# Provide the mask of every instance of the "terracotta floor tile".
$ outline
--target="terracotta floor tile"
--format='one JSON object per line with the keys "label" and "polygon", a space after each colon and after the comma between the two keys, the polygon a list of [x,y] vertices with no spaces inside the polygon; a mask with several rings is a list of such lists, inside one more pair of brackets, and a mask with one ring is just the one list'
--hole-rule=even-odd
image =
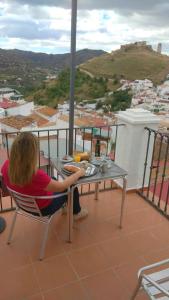
{"label": "terracotta floor tile", "polygon": [[[125,217],[125,226],[126,230],[130,230],[130,227],[138,231],[139,230],[151,228],[156,225],[157,212],[154,209],[153,213],[149,211],[149,210],[145,208],[145,209],[140,210],[130,214],[127,214]],[[160,223],[160,218],[159,221]]]}
{"label": "terracotta floor tile", "polygon": [[138,251],[137,251],[131,247],[126,237],[118,239],[112,239],[99,244],[98,246],[101,250],[105,256],[109,263],[111,267],[114,267],[123,264],[127,262],[132,261],[133,258],[138,256]]}
{"label": "terracotta floor tile", "polygon": [[[6,223],[6,227],[4,231],[0,234],[0,243],[1,245],[3,244],[1,243],[6,244],[9,233],[9,232],[11,225],[14,214],[14,212],[9,212],[5,213],[1,216],[5,219]],[[16,221],[15,227],[13,235],[13,241],[17,241],[17,240],[22,238],[24,237],[23,224],[22,220],[19,216]]]}
{"label": "terracotta floor tile", "polygon": [[40,292],[38,284],[36,278],[35,273],[31,265],[23,267],[22,267],[16,270],[11,271],[7,272],[3,269],[3,275],[1,275],[1,290],[0,295],[1,299],[8,300],[14,300],[25,299]]}
{"label": "terracotta floor tile", "polygon": [[145,253],[143,256],[146,262],[145,266],[146,265],[147,265],[155,263],[162,260],[167,259],[169,258],[169,246],[165,248],[158,250],[160,249],[155,250],[157,249],[151,249],[153,250],[148,252],[150,253]]}
{"label": "terracotta floor tile", "polygon": [[119,218],[115,217],[107,221],[103,221],[98,223],[88,224],[86,225],[86,229],[92,236],[94,242],[99,243],[102,241],[113,238],[115,238],[119,237],[120,234],[123,234],[123,232],[119,227]]}
{"label": "terracotta floor tile", "polygon": [[157,248],[155,249],[160,249],[161,248],[161,244],[160,244],[158,239],[152,235],[150,231],[146,230],[142,231],[139,231],[132,234],[128,236],[128,239],[130,247],[135,250],[138,251],[139,254],[147,253],[148,251],[152,251],[152,249]]}
{"label": "terracotta floor tile", "polygon": [[71,252],[68,256],[73,266],[80,277],[82,277],[90,275],[96,273],[105,269],[109,267],[109,264],[103,254],[97,246],[92,246],[83,249]]}
{"label": "terracotta floor tile", "polygon": [[[168,220],[166,219],[155,210],[136,193],[127,193],[124,211],[123,228],[119,229],[119,222],[121,198],[121,191],[117,189],[110,192],[104,192],[99,194],[99,200],[96,201],[93,194],[81,197],[80,201],[82,206],[86,207],[89,211],[89,217],[80,222],[75,222],[73,232],[73,243],[67,243],[67,221],[66,216],[56,215],[51,225],[48,238],[45,258],[41,263],[38,259],[43,227],[42,225],[19,216],[17,220],[12,242],[10,246],[6,245],[7,237],[14,212],[3,213],[7,226],[4,232],[0,235],[0,265],[2,270],[0,299],[5,300],[80,300],[129,300],[136,282],[138,269],[143,266],[150,264],[168,257],[169,249],[169,231]],[[142,293],[138,295],[136,300],[147,300],[146,295]]]}
{"label": "terracotta floor tile", "polygon": [[44,300],[57,300],[55,299],[62,300],[88,300],[88,298],[84,288],[83,287],[80,282],[76,282],[56,289],[54,289],[48,292],[44,293]]}
{"label": "terracotta floor tile", "polygon": [[[48,238],[46,244],[45,254],[44,258],[49,258],[56,255],[65,253],[64,252],[64,249],[63,244],[58,237],[56,233],[53,232],[51,228],[49,229]],[[43,234],[43,230],[35,232],[37,231],[35,231],[33,236],[32,237],[32,232],[29,232],[29,234],[27,234],[26,243],[28,250],[29,254],[31,257],[32,261],[36,261],[39,257],[39,253],[41,245]],[[41,225],[41,229],[44,229],[43,224],[39,224]]]}
{"label": "terracotta floor tile", "polygon": [[66,284],[70,283],[76,280],[78,278],[77,277],[65,255],[60,255],[34,263],[34,267],[36,272],[37,278],[41,288],[43,291],[57,287]]}
{"label": "terracotta floor tile", "polygon": [[135,286],[136,287],[138,279],[137,275],[138,271],[142,266],[146,265],[144,258],[140,257],[135,257],[131,262],[127,263],[124,264],[115,268],[114,270],[120,281],[123,282],[124,285],[129,292],[129,295],[131,295],[134,290]]}
{"label": "terracotta floor tile", "polygon": [[[14,240],[10,245],[6,244],[0,246],[0,265],[2,270],[10,271],[17,268],[30,264],[31,262],[30,258],[29,258],[27,250],[24,243],[24,240],[20,242],[18,241],[14,242]],[[4,258],[5,256],[5,260]]]}
{"label": "terracotta floor tile", "polygon": [[26,300],[44,300],[44,298],[42,294],[36,294],[32,296],[27,298],[23,298]]}
{"label": "terracotta floor tile", "polygon": [[157,238],[159,242],[165,246],[166,244],[166,247],[169,243],[169,231],[168,220],[165,219],[165,222],[159,223],[161,224],[157,223],[155,227],[151,229],[151,233]]}
{"label": "terracotta floor tile", "polygon": [[74,225],[73,234],[73,241],[74,242],[70,243],[65,242],[66,238],[66,237],[65,233],[63,233],[58,237],[62,240],[64,249],[67,253],[68,252],[74,249],[79,249],[85,247],[87,247],[94,244],[94,241],[91,234],[86,230],[86,226],[80,226],[79,224],[75,225],[77,224]]}
{"label": "terracotta floor tile", "polygon": [[87,291],[90,300],[102,300],[102,299],[106,300],[115,299],[122,300],[126,300],[126,291],[124,287],[122,288],[121,282],[117,279],[113,271],[109,270],[110,271],[103,272],[87,278],[83,280],[82,281],[83,284]]}

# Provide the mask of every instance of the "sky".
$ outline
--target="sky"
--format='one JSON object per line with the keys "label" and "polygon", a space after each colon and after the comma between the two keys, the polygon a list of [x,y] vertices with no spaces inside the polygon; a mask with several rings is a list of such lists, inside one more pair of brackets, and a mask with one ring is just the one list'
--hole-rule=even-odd
{"label": "sky", "polygon": [[[169,0],[78,0],[77,23],[77,39],[76,46],[77,50],[86,48],[93,49],[101,49],[110,52],[120,48],[120,45],[140,41],[147,41],[147,44],[151,44],[156,51],[157,44],[162,42],[162,54],[169,54],[169,24],[168,20],[169,12]],[[16,49],[56,54],[70,52],[70,38],[71,16],[71,0],[0,0],[0,48],[5,49]]]}

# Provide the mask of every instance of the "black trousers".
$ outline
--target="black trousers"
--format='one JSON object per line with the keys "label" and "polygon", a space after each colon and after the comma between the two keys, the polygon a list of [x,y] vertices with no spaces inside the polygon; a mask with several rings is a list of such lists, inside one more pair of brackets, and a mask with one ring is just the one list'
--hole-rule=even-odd
{"label": "black trousers", "polygon": [[[41,212],[43,216],[44,216],[55,213],[58,210],[66,203],[68,199],[67,200],[67,195],[63,195],[65,196],[62,196],[52,200],[51,204],[50,204],[46,207],[41,209]],[[77,186],[74,190],[73,201],[73,214],[78,214],[81,210],[81,208],[79,200],[79,192]],[[54,193],[57,195],[60,193]]]}

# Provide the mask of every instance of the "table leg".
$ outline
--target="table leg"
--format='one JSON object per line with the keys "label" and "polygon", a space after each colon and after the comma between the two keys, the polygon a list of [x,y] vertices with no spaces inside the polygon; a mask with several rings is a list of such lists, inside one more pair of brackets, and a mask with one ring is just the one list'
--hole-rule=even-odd
{"label": "table leg", "polygon": [[99,188],[99,183],[97,181],[95,184],[95,200],[98,200]]}
{"label": "table leg", "polygon": [[74,188],[72,187],[69,192],[68,195],[68,214],[67,219],[68,217],[68,242],[72,243],[70,242],[72,242],[73,226],[73,196]]}
{"label": "table leg", "polygon": [[3,232],[6,226],[6,222],[4,218],[0,217],[0,233]]}
{"label": "table leg", "polygon": [[120,223],[119,227],[122,228],[123,214],[124,207],[124,203],[126,195],[126,186],[127,182],[126,177],[123,177],[123,187],[122,194],[121,207],[120,222]]}

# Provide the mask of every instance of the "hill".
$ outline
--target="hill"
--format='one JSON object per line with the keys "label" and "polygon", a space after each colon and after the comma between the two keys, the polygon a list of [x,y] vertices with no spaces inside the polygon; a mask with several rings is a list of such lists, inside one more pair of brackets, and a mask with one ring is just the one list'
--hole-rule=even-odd
{"label": "hill", "polygon": [[[37,86],[47,75],[56,74],[61,70],[70,65],[70,53],[60,54],[54,54],[36,53],[28,51],[17,50],[17,49],[12,50],[8,50],[0,49],[0,86],[6,85],[17,88],[19,87],[20,91],[23,87],[23,92],[33,86]],[[84,49],[76,52],[76,64],[78,65],[94,57],[102,55],[105,52],[101,50],[96,50]]]}
{"label": "hill", "polygon": [[138,45],[133,44],[129,45],[123,46],[120,49],[109,54],[108,53],[104,54],[99,57],[91,59],[84,63],[79,66],[80,70],[84,71],[95,76],[102,76],[108,78],[114,79],[118,79],[122,78],[131,80],[140,79],[144,79],[146,78],[152,80],[155,84],[159,84],[165,79],[167,74],[169,74],[169,56],[160,54],[153,50],[150,46],[144,45]]}
{"label": "hill", "polygon": [[[63,103],[61,102],[69,100],[69,96],[70,88],[69,90],[70,80],[70,73],[69,69],[65,69],[59,73],[58,78],[49,82],[43,82],[40,89],[38,88],[26,98],[29,101],[33,101],[38,104],[43,105],[48,105],[53,107],[57,107],[58,103]],[[93,103],[93,99],[103,97],[108,90],[108,80],[101,78],[92,78],[88,75],[78,70],[77,70],[76,74],[75,87],[75,99],[78,103],[85,99],[91,100]]]}

